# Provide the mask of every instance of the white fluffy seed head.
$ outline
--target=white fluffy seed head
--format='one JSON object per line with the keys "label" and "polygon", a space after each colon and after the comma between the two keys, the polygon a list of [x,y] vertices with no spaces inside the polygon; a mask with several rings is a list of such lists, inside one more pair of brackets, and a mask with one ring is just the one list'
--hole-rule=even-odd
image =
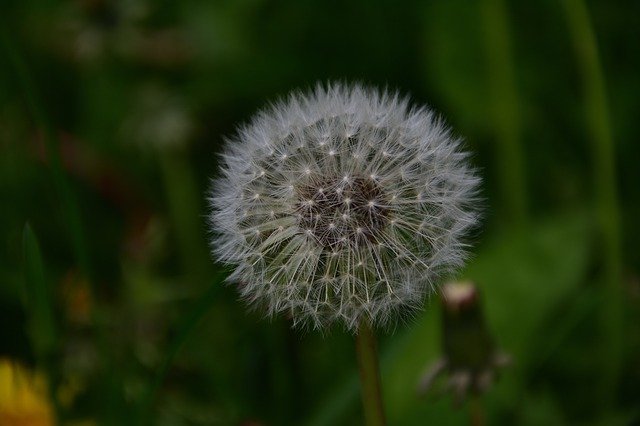
{"label": "white fluffy seed head", "polygon": [[317,87],[312,93],[296,93],[260,112],[227,143],[222,159],[222,175],[214,180],[210,196],[213,253],[221,261],[235,267],[228,281],[236,283],[242,296],[250,305],[263,307],[269,315],[284,312],[289,313],[295,324],[321,328],[339,322],[354,332],[362,319],[377,325],[388,324],[419,308],[439,276],[461,266],[465,256],[463,237],[477,223],[476,194],[480,180],[468,165],[467,156],[442,122],[428,108],[415,108],[397,94],[356,85],[350,86],[337,84]]}

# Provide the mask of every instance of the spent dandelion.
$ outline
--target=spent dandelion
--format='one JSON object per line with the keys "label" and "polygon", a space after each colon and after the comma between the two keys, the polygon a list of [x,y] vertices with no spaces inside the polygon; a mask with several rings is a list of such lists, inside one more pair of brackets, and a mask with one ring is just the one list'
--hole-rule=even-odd
{"label": "spent dandelion", "polygon": [[339,322],[354,333],[363,321],[375,326],[388,324],[420,308],[426,295],[433,291],[440,276],[462,266],[466,251],[465,235],[477,222],[476,197],[479,179],[469,165],[468,156],[461,148],[461,141],[431,109],[411,105],[408,99],[396,93],[355,85],[319,85],[309,93],[296,92],[264,109],[227,141],[221,160],[221,175],[214,180],[210,194],[212,235],[211,247],[216,257],[233,268],[229,281],[236,283],[242,297],[251,305],[263,308],[269,316],[288,312],[295,325],[323,328]]}

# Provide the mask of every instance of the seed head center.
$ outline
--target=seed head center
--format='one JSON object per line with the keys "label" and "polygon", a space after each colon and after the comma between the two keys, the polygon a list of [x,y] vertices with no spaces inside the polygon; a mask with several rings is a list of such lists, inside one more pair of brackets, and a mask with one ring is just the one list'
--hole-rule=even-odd
{"label": "seed head center", "polygon": [[314,237],[317,242],[325,248],[333,248],[338,245],[358,242],[363,239],[373,241],[379,239],[380,233],[387,224],[389,212],[384,192],[376,182],[372,179],[361,177],[351,177],[347,180],[341,177],[311,179],[296,186],[297,200],[296,207],[298,214],[299,227]]}

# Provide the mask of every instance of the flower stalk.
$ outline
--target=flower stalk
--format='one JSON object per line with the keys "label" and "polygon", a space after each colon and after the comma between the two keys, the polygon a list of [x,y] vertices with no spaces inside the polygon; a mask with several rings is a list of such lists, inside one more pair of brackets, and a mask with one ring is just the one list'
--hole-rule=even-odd
{"label": "flower stalk", "polygon": [[365,421],[365,425],[370,426],[382,426],[386,424],[382,399],[380,374],[378,361],[375,335],[370,325],[367,321],[363,320],[360,324],[356,338],[356,348],[361,386],[361,394]]}
{"label": "flower stalk", "polygon": [[564,3],[567,22],[574,47],[579,71],[582,75],[586,121],[588,134],[591,139],[591,146],[593,161],[596,211],[600,235],[600,245],[602,254],[603,286],[602,308],[600,312],[600,329],[602,342],[601,394],[599,399],[605,408],[611,406],[618,384],[623,355],[624,335],[624,303],[623,299],[619,200],[616,186],[615,143],[611,126],[611,118],[604,77],[596,37],[587,7],[582,0],[565,0]]}
{"label": "flower stalk", "polygon": [[486,426],[484,408],[481,400],[479,395],[472,395],[470,398],[468,403],[469,407],[469,420],[471,426]]}

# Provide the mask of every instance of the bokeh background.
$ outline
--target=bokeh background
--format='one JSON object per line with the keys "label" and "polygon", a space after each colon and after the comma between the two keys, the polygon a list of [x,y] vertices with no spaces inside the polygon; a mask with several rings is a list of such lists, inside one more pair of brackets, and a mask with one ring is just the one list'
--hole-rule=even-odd
{"label": "bokeh background", "polygon": [[[221,285],[226,272],[209,258],[206,195],[223,139],[260,107],[294,89],[334,80],[388,86],[438,110],[465,141],[483,177],[484,223],[469,240],[475,248],[467,268],[456,279],[472,279],[480,288],[487,325],[496,344],[513,360],[476,404],[489,425],[640,424],[640,190],[640,124],[640,2],[464,0],[398,2],[384,1],[182,1],[120,0],[31,1],[5,0],[0,7],[2,43],[0,62],[0,425],[47,425],[57,421],[71,425],[359,425],[361,414],[353,338],[339,328],[326,333],[292,330],[286,317],[266,321],[239,302],[234,287]],[[442,355],[441,302],[433,295],[421,315],[379,335],[385,405],[391,425],[470,424],[469,403],[456,404],[447,392],[419,396],[415,388],[423,372]]]}

